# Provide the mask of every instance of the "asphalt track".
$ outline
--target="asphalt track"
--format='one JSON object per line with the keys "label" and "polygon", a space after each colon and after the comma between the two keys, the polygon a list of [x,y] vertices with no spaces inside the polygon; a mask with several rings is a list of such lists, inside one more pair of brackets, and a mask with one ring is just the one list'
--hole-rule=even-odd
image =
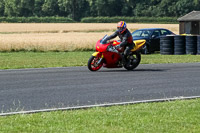
{"label": "asphalt track", "polygon": [[11,112],[24,111],[57,108],[91,105],[137,101],[143,100],[160,99],[180,97],[200,96],[200,63],[184,63],[182,64],[141,64],[133,71],[127,71],[124,69],[108,69],[104,68],[97,72],[91,72],[85,67],[77,67],[55,68],[33,69],[7,70],[0,70],[0,113]]}

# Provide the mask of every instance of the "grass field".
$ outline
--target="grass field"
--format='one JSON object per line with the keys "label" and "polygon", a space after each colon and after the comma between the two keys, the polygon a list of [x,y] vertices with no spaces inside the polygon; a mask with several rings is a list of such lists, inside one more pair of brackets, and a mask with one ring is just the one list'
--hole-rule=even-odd
{"label": "grass field", "polygon": [[[59,51],[90,50],[94,50],[96,42],[106,34],[111,35],[116,29],[116,23],[104,23],[106,24],[94,23],[90,24],[84,23],[78,23],[56,24],[9,24],[11,23],[5,24],[1,23],[0,26],[0,51],[8,51],[6,52],[15,51]],[[137,29],[144,28],[165,28],[169,29],[178,35],[178,24],[139,24],[131,23],[127,25],[131,32]]]}
{"label": "grass field", "polygon": [[49,133],[50,132],[55,133],[59,132],[76,133],[200,133],[200,99],[196,99],[194,100],[189,100],[169,102],[159,103],[150,103],[131,105],[121,106],[117,106],[102,108],[101,107],[84,110],[62,111],[24,115],[17,115],[4,117],[0,117],[0,132],[6,133],[11,132],[15,133],[16,132]]}
{"label": "grass field", "polygon": [[[0,69],[9,69],[30,68],[37,68],[56,67],[60,67],[79,66],[86,66],[87,62],[91,55],[92,55],[93,51],[82,52],[78,51],[76,52],[1,52],[0,55]],[[189,63],[200,62],[199,57],[200,59],[200,55],[168,55],[152,54],[150,55],[142,55],[141,64],[147,64],[168,63]]]}

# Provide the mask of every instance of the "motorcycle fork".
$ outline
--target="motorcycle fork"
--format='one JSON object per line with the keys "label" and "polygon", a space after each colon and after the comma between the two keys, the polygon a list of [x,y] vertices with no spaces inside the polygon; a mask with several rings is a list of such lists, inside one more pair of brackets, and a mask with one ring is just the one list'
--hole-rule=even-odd
{"label": "motorcycle fork", "polygon": [[101,57],[98,58],[100,58],[98,62],[97,63],[98,66],[102,61],[104,58],[103,54],[102,53]]}

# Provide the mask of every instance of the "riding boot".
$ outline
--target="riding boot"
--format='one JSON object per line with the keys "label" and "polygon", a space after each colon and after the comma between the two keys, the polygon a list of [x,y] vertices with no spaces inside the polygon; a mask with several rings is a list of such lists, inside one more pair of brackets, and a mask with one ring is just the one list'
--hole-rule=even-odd
{"label": "riding boot", "polygon": [[126,60],[124,54],[122,53],[120,54],[122,63],[124,66],[126,64]]}
{"label": "riding boot", "polygon": [[123,65],[130,66],[131,63],[126,56],[124,56],[125,64]]}

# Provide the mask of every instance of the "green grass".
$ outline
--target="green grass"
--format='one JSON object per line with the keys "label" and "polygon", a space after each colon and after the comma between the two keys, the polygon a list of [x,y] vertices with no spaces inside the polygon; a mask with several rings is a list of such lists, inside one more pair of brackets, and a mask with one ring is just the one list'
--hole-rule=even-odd
{"label": "green grass", "polygon": [[59,67],[78,66],[82,66],[86,65],[87,61],[92,53],[93,52],[2,52],[4,53],[0,53],[0,69],[10,69],[29,68],[38,68],[55,67]]}
{"label": "green grass", "polygon": [[144,64],[158,64],[162,63],[160,64],[165,63],[191,63],[200,62],[200,55],[164,55],[156,54],[153,54],[149,55],[142,55],[142,59],[141,63]]}
{"label": "green grass", "polygon": [[42,113],[23,115],[16,115],[4,117],[0,117],[0,132],[35,132],[39,133],[50,132],[62,132],[89,133],[103,133],[101,132],[110,133],[173,133],[200,133],[200,99],[196,99],[194,100],[189,100],[168,102],[158,103],[150,103],[130,105],[108,107],[104,108],[103,107],[93,108],[85,110],[61,111],[54,112]]}
{"label": "green grass", "polygon": [[[93,52],[94,51],[91,51],[87,52],[1,52],[0,55],[0,69],[10,69],[31,68],[39,68],[54,67],[58,67],[79,66],[86,66],[88,60]],[[142,64],[147,64],[166,63],[185,63],[200,62],[200,55],[168,55],[153,54],[149,55],[142,55],[141,65]]]}

